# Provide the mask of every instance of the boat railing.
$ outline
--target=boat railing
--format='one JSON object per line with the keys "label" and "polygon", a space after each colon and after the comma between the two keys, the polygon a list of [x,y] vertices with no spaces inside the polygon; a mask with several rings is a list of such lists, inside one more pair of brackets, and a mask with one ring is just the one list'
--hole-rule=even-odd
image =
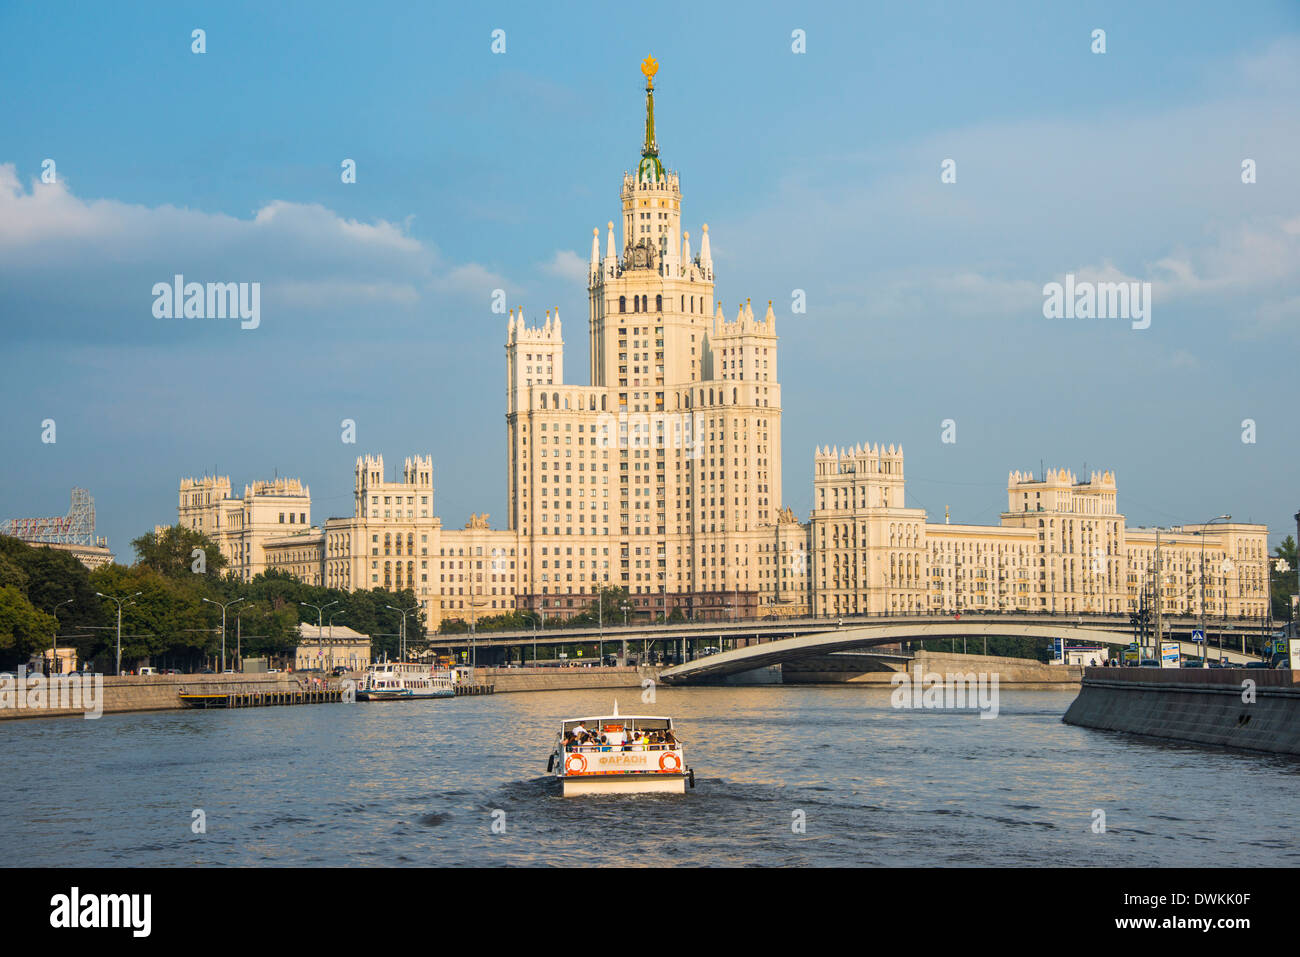
{"label": "boat railing", "polygon": [[670,744],[664,743],[615,745],[609,744],[582,744],[565,746],[565,751],[582,753],[595,752],[616,752],[661,751],[681,750],[683,746],[681,742]]}

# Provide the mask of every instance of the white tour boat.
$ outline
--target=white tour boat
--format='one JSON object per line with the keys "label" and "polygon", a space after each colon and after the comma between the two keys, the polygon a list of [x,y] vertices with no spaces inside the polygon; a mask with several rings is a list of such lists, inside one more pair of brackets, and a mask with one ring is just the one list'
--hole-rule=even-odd
{"label": "white tour boat", "polygon": [[451,697],[455,696],[452,672],[436,670],[429,665],[412,662],[399,662],[381,661],[370,665],[357,688],[356,694],[357,700],[398,700]]}
{"label": "white tour boat", "polygon": [[562,782],[562,794],[566,797],[585,794],[684,793],[688,782],[694,788],[694,771],[686,766],[682,743],[676,739],[671,718],[651,716],[619,716],[616,702],[613,715],[563,720],[547,769]]}

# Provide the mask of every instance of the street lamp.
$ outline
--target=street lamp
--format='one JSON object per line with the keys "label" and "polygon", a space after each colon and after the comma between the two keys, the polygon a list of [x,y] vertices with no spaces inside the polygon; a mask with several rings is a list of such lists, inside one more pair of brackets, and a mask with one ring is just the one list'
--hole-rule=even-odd
{"label": "street lamp", "polygon": [[419,608],[418,604],[408,609],[402,609],[387,604],[386,608],[399,612],[402,616],[401,634],[400,638],[401,644],[401,651],[402,661],[406,660],[406,616],[415,612]]}
{"label": "street lamp", "polygon": [[226,614],[228,607],[245,600],[241,597],[225,604],[204,597],[201,601],[217,605],[222,608],[222,621],[221,664],[221,670],[224,674],[226,660],[225,651],[226,629]]}
{"label": "street lamp", "polygon": [[143,593],[138,591],[132,595],[121,597],[116,597],[96,592],[97,596],[105,599],[114,601],[117,605],[117,630],[115,675],[120,676],[121,672],[120,662],[121,660],[121,611],[124,602],[127,604],[134,604],[128,600],[139,596]]}
{"label": "street lamp", "polygon": [[316,605],[311,603],[300,601],[299,605],[315,608],[318,612],[318,631],[317,640],[318,646],[322,644],[323,638],[323,609],[339,603],[337,600],[321,605]]}
{"label": "street lamp", "polygon": [[57,612],[62,606],[73,602],[75,600],[71,598],[57,604],[52,612],[55,622],[52,650],[52,656],[50,668],[52,673],[58,662],[57,653],[57,643],[58,623]]}
{"label": "street lamp", "polygon": [[1273,621],[1272,608],[1273,604],[1272,593],[1272,575],[1275,567],[1278,573],[1284,573],[1290,570],[1289,563],[1283,558],[1279,556],[1267,561],[1268,576],[1267,611],[1267,627],[1271,635],[1273,628]]}
{"label": "street lamp", "polygon": [[1203,523],[1199,533],[1202,537],[1201,560],[1201,624],[1203,668],[1209,668],[1208,653],[1208,635],[1206,631],[1206,609],[1205,605],[1206,597],[1205,562],[1205,528],[1215,523],[1231,521],[1231,515],[1225,514]]}
{"label": "street lamp", "polygon": [[339,611],[331,614],[329,625],[330,632],[329,633],[330,649],[329,664],[332,671],[333,668],[333,637],[332,630],[334,618],[346,614],[346,611]]}

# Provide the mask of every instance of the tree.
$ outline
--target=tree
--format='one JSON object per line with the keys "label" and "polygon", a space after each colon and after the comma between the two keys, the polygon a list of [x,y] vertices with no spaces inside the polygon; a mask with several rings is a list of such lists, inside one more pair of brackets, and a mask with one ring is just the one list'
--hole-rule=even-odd
{"label": "tree", "polygon": [[[100,567],[91,573],[91,581],[98,592],[119,597],[139,595],[121,606],[121,648],[123,668],[132,668],[138,660],[180,656],[190,661],[195,654],[206,654],[220,635],[215,635],[208,605],[203,604],[197,586],[191,580],[170,578],[153,568],[139,564],[128,567],[114,564]],[[96,658],[112,662],[116,656],[117,630],[117,603],[98,598],[110,625],[99,632]]]}
{"label": "tree", "polygon": [[[217,578],[228,563],[216,543],[201,532],[178,525],[174,525],[159,532],[150,532],[133,540],[131,544],[137,555],[137,563],[169,577],[196,574],[194,563],[202,558],[200,573]],[[201,550],[202,556],[195,555],[196,550]]]}
{"label": "tree", "polygon": [[93,653],[93,647],[101,638],[95,631],[105,623],[100,600],[94,596],[95,589],[90,583],[88,569],[70,553],[45,546],[34,546],[11,537],[0,536],[0,585],[11,585],[19,589],[34,609],[54,616],[60,646],[73,645],[78,649],[78,659],[85,660]]}
{"label": "tree", "polygon": [[1292,616],[1292,596],[1297,594],[1297,546],[1293,537],[1288,535],[1284,541],[1276,547],[1270,567],[1275,569],[1277,559],[1283,560],[1288,567],[1288,571],[1273,570],[1271,575],[1272,579],[1271,594],[1272,617],[1277,621],[1290,621]]}
{"label": "tree", "polygon": [[54,620],[53,616],[40,611],[34,607],[20,589],[13,585],[5,585],[0,588],[0,657],[12,663],[25,663],[32,653],[50,646],[54,632]]}

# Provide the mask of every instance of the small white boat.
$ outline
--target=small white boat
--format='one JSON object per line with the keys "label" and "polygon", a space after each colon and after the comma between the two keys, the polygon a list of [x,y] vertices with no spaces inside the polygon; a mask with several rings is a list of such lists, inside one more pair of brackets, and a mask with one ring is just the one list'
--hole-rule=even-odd
{"label": "small white boat", "polygon": [[356,699],[375,701],[454,697],[455,691],[452,672],[436,670],[429,665],[412,662],[394,662],[385,661],[370,664],[356,690]]}
{"label": "small white boat", "polygon": [[671,718],[655,716],[620,716],[615,702],[613,715],[568,719],[563,721],[546,770],[561,781],[563,797],[591,794],[684,793],[688,782],[694,787],[694,771],[686,766],[682,743],[676,739]]}

